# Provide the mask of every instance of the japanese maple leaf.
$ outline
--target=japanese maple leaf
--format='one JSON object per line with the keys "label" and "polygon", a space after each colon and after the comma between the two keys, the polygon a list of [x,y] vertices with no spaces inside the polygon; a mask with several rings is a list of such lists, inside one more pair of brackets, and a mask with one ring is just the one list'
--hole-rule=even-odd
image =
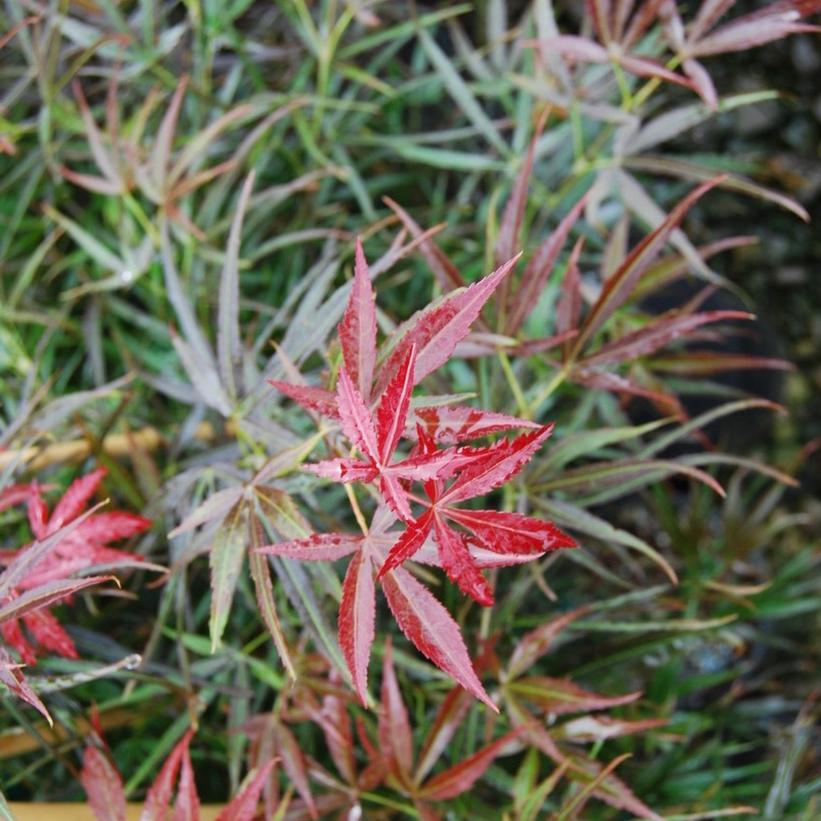
{"label": "japanese maple leaf", "polygon": [[[140,817],[141,821],[159,821],[168,817],[173,802],[173,818],[189,821],[200,821],[200,805],[189,748],[194,732],[189,729],[174,747],[162,767],[146,797]],[[121,776],[112,762],[104,741],[98,736],[96,745],[86,746],[80,780],[86,792],[91,810],[98,821],[125,821],[127,814],[126,798]],[[216,817],[216,821],[253,821],[257,816],[257,806],[266,781],[275,763],[270,760],[249,775],[240,791]]]}
{"label": "japanese maple leaf", "polygon": [[[499,487],[516,475],[551,433],[553,426],[549,424],[511,440],[503,439],[486,448],[475,449],[473,461],[461,471],[456,479],[446,488],[443,480],[428,480],[424,485],[428,500],[418,499],[428,509],[411,523],[390,551],[379,573],[380,578],[416,554],[432,534],[437,545],[440,562],[451,579],[466,593],[483,605],[492,605],[493,593],[468,547],[471,541],[497,554],[529,555],[534,558],[552,550],[576,546],[574,540],[551,523],[515,513],[490,510],[463,510],[453,506],[458,503],[487,493]],[[418,435],[421,450],[430,453],[435,446],[431,438],[420,428]],[[472,535],[449,526],[448,520],[460,525]]]}
{"label": "japanese maple leaf", "polygon": [[[136,535],[151,526],[151,520],[121,510],[87,515],[78,526],[66,529],[66,535],[38,561],[29,568],[24,576],[16,581],[8,598],[23,597],[26,591],[56,588],[56,583],[77,572],[101,565],[123,565],[141,561],[142,557],[109,547],[107,543]],[[36,663],[35,645],[68,658],[78,658],[73,641],[48,608],[43,606],[25,611],[20,618],[11,618],[0,623],[0,632],[7,644],[15,648],[27,664]],[[41,486],[30,484],[26,497],[30,525],[36,539],[41,542],[54,536],[81,515],[106,473],[105,469],[98,469],[74,481],[50,514],[41,493]],[[25,549],[5,553],[0,562],[8,563],[23,553]],[[34,644],[29,640],[23,630],[24,625]],[[67,587],[65,596],[72,591]]]}
{"label": "japanese maple leaf", "polygon": [[402,365],[388,384],[376,409],[375,416],[371,414],[358,388],[344,366],[340,370],[337,388],[337,403],[344,433],[356,446],[364,458],[360,460],[345,458],[328,460],[305,467],[320,476],[344,482],[358,481],[373,482],[378,480],[381,494],[398,516],[407,521],[413,520],[412,512],[400,480],[427,480],[452,472],[471,458],[460,455],[458,451],[430,449],[426,452],[392,463],[393,454],[404,432],[414,380],[414,367],[416,359],[416,346],[412,344]]}
{"label": "japanese maple leaf", "polygon": [[[415,314],[398,328],[378,350],[375,296],[361,242],[357,240],[355,256],[355,275],[345,313],[337,328],[345,376],[366,408],[371,408],[394,386],[402,385],[405,378],[410,379],[410,389],[447,361],[467,334],[491,295],[512,269],[519,256],[506,262],[486,277],[468,286],[453,291]],[[504,414],[488,413],[464,405],[445,408],[427,409],[410,407],[406,409],[404,431],[397,426],[398,434],[412,437],[418,422],[423,421],[433,435],[440,428],[436,421],[441,419],[441,436],[435,435],[437,441],[462,441],[495,431],[531,426],[529,422]],[[306,409],[336,420],[342,419],[342,408],[337,394],[323,388],[269,379],[270,384]],[[411,349],[415,349],[414,364],[408,374],[407,367]],[[436,399],[428,399],[429,404],[435,404]]]}
{"label": "japanese maple leaf", "polygon": [[[388,530],[396,522],[396,515],[384,504],[375,513],[367,534],[331,533],[315,534],[307,538],[265,546],[258,549],[260,553],[308,561],[334,561],[351,555],[343,584],[338,619],[339,642],[357,692],[363,704],[367,704],[367,674],[375,632],[376,588],[374,581],[375,570],[383,564],[391,547],[400,537],[400,532]],[[389,606],[401,630],[417,649],[465,689],[495,710],[495,706],[485,691],[474,669],[458,626],[446,609],[427,588],[405,570],[398,568],[382,577],[382,587]]]}

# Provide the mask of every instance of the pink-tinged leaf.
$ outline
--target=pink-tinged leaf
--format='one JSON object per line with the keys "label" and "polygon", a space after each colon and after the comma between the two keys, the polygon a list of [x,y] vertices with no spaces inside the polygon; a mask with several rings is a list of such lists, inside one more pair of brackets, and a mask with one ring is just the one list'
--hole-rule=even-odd
{"label": "pink-tinged leaf", "polygon": [[578,608],[556,617],[526,634],[519,642],[513,652],[508,665],[508,678],[515,678],[530,667],[549,651],[555,640],[568,625],[589,612],[589,608],[585,606]]}
{"label": "pink-tinged leaf", "polygon": [[386,559],[378,574],[378,579],[383,579],[388,572],[398,567],[406,560],[410,558],[419,550],[431,531],[433,523],[433,514],[429,509],[417,520],[409,525],[390,550]]}
{"label": "pink-tinged leaf", "polygon": [[49,534],[53,533],[61,527],[76,518],[83,510],[94,494],[107,471],[103,468],[99,468],[73,481],[53,510],[49,523]]}
{"label": "pink-tinged leaf", "polygon": [[[5,648],[0,647],[0,682],[8,688],[11,693],[23,700],[40,712],[46,719],[50,725],[54,724],[44,704],[27,682],[17,663],[12,660]],[[4,639],[8,640],[5,629],[3,631]],[[16,646],[11,641],[11,646]],[[2,625],[0,629],[6,626]]]}
{"label": "pink-tinged leaf", "polygon": [[25,665],[36,665],[37,657],[34,649],[23,634],[20,621],[14,620],[0,623],[0,635],[2,635],[3,641],[7,646],[13,648],[17,651]]}
{"label": "pink-tinged leaf", "polygon": [[[426,239],[420,246],[421,252],[428,266],[435,276],[444,292],[448,292],[466,286],[458,267],[450,259],[436,244],[432,239]],[[408,213],[389,197],[385,197],[384,201],[397,215],[405,227],[415,239],[422,237],[423,232],[419,225],[412,219]]]}
{"label": "pink-tinged leaf", "polygon": [[257,807],[267,779],[275,764],[272,759],[260,767],[242,789],[218,815],[215,821],[253,821],[257,816]]}
{"label": "pink-tinged leaf", "polygon": [[512,270],[518,260],[518,255],[487,276],[465,288],[448,294],[437,302],[416,313],[395,332],[393,346],[388,351],[380,371],[377,392],[381,392],[400,369],[413,345],[417,348],[414,381],[418,383],[448,360],[459,342],[467,335],[473,322],[477,319],[484,305],[505,276]]}
{"label": "pink-tinged leaf", "polygon": [[56,618],[49,610],[41,610],[27,612],[22,618],[27,629],[40,647],[58,654],[66,658],[75,659],[79,658],[74,642]]}
{"label": "pink-tinged leaf", "polygon": [[613,41],[614,33],[611,26],[612,18],[612,0],[585,0],[585,9],[587,14],[593,22],[594,27],[600,41],[608,46]]}
{"label": "pink-tinged leaf", "polygon": [[126,801],[121,778],[118,772],[104,753],[99,748],[88,746],[84,753],[80,780],[87,796],[90,808],[98,821],[126,821]]}
{"label": "pink-tinged leaf", "polygon": [[666,719],[649,719],[634,721],[616,719],[605,716],[584,716],[564,723],[554,731],[563,738],[575,742],[595,742],[642,732],[664,726],[668,723]]}
{"label": "pink-tinged leaf", "polygon": [[385,758],[390,772],[403,784],[410,784],[413,761],[413,747],[412,732],[406,708],[402,698],[393,663],[391,642],[389,638],[385,644],[383,662],[381,696],[378,719],[378,730],[381,753]]}
{"label": "pink-tinged leaf", "polygon": [[355,688],[363,705],[367,706],[368,699],[367,686],[367,676],[372,644],[375,633],[375,589],[370,559],[360,550],[351,560],[344,580],[338,618],[339,643],[351,674]]}
{"label": "pink-tinged leaf", "polygon": [[756,316],[746,312],[731,310],[718,310],[677,316],[677,312],[663,315],[637,331],[625,335],[603,346],[584,359],[585,366],[600,366],[606,364],[629,361],[648,355],[704,325],[727,320],[753,320]]}
{"label": "pink-tinged leaf", "polygon": [[698,40],[717,23],[720,18],[736,4],[737,0],[702,0],[695,17],[689,27],[689,36],[691,40]]}
{"label": "pink-tinged leaf", "polygon": [[50,606],[64,598],[86,588],[109,581],[115,580],[113,576],[99,576],[80,579],[72,579],[53,581],[26,591],[15,597],[0,607],[0,623],[13,619],[19,618],[32,611]]}
{"label": "pink-tinged leaf", "polygon": [[613,697],[602,696],[586,690],[568,679],[560,679],[541,676],[522,677],[509,684],[509,688],[520,698],[535,705],[546,714],[560,715],[570,713],[605,709],[630,703],[641,697],[641,691]]}
{"label": "pink-tinged leaf", "polygon": [[312,711],[311,717],[322,729],[326,745],[338,771],[350,785],[357,781],[355,747],[351,723],[347,710],[347,701],[332,693],[323,698],[321,711]]}
{"label": "pink-tinged leaf", "polygon": [[[492,551],[471,541],[469,547],[472,559],[475,565],[481,569],[487,569],[514,566],[530,562],[540,558],[543,554],[530,552],[512,553],[500,553]],[[417,561],[423,560],[417,557]]]}
{"label": "pink-tinged leaf", "polygon": [[458,626],[445,608],[430,592],[407,571],[398,568],[384,576],[382,584],[389,606],[401,630],[419,651],[469,692],[497,713],[498,709],[487,694],[477,676],[472,664]]}
{"label": "pink-tinged leaf", "polygon": [[437,543],[441,565],[451,580],[465,593],[484,606],[491,606],[494,601],[493,592],[488,582],[473,561],[462,534],[447,526],[437,515],[434,519],[434,535]]}
{"label": "pink-tinged leaf", "polygon": [[298,741],[288,728],[279,722],[275,729],[278,749],[284,770],[290,781],[307,806],[311,818],[315,819],[319,817],[309,782],[306,760]]}
{"label": "pink-tinged leaf", "polygon": [[[150,528],[153,524],[151,520],[138,515],[120,511],[112,511],[98,514],[84,522],[77,531],[74,538],[87,539],[88,541],[104,543],[132,537]],[[138,559],[143,558],[136,555],[132,557]]]}
{"label": "pink-tinged leaf", "polygon": [[694,57],[702,57],[750,49],[798,33],[819,33],[821,27],[798,22],[795,17],[765,16],[752,15],[740,18],[722,27],[698,42],[691,45],[689,51]]}
{"label": "pink-tinged leaf", "polygon": [[91,192],[110,196],[123,194],[124,185],[119,181],[114,182],[98,176],[75,172],[63,165],[58,166],[59,173],[68,181]]}
{"label": "pink-tinged leaf", "polygon": [[181,769],[174,808],[173,821],[199,821],[200,813],[200,804],[195,782],[193,769],[188,746],[186,746],[181,763]]}
{"label": "pink-tinged leaf", "polygon": [[521,435],[512,441],[502,440],[489,448],[484,458],[476,460],[465,468],[450,487],[444,493],[440,501],[449,505],[487,493],[503,484],[520,471],[523,466],[535,453],[552,432],[553,428],[552,424]]}
{"label": "pink-tinged leaf", "polygon": [[631,48],[642,36],[646,31],[657,19],[662,8],[669,0],[645,0],[633,16],[627,29],[622,39],[622,47],[626,50]]}
{"label": "pink-tinged leaf", "polygon": [[39,487],[35,484],[28,484],[26,485],[12,485],[0,490],[0,511],[7,509],[9,507],[27,502],[31,496],[39,493]]}
{"label": "pink-tinged leaf", "polygon": [[345,483],[352,482],[373,482],[378,475],[378,470],[373,464],[345,458],[337,458],[304,465],[303,470],[324,478]]}
{"label": "pink-tinged leaf", "polygon": [[139,821],[165,821],[167,810],[170,804],[176,779],[181,766],[183,756],[188,755],[188,749],[194,730],[188,730],[176,745],[165,761],[157,777],[153,783],[146,797]]}
{"label": "pink-tinged leaf", "polygon": [[489,510],[467,510],[450,508],[447,512],[448,517],[462,525],[473,533],[482,545],[489,550],[500,553],[541,555],[546,552],[562,548],[571,548],[577,546],[576,542],[552,523],[528,517],[518,513]]}
{"label": "pink-tinged leaf", "polygon": [[405,492],[397,476],[387,472],[383,472],[380,476],[380,491],[384,500],[393,512],[402,520],[409,523],[413,521],[413,515]]}
{"label": "pink-tinged leaf", "polygon": [[546,337],[526,340],[508,350],[508,353],[513,356],[522,356],[526,357],[539,353],[544,353],[571,341],[578,336],[578,332],[575,328],[565,332]]}
{"label": "pink-tinged leaf", "polygon": [[376,432],[379,449],[379,460],[381,464],[388,464],[392,455],[396,448],[403,433],[408,413],[414,382],[414,367],[416,356],[416,348],[413,344],[407,352],[407,357],[385,389],[376,411]]}
{"label": "pink-tinged leaf", "polygon": [[363,537],[351,534],[339,533],[324,533],[313,535],[307,538],[263,546],[257,552],[263,554],[280,556],[307,561],[333,561],[353,553],[362,546]]}
{"label": "pink-tinged leaf", "polygon": [[190,77],[183,75],[180,79],[163,118],[157,133],[154,149],[151,153],[151,170],[153,182],[161,192],[164,188],[170,159],[171,149],[184,94]]}
{"label": "pink-tinged leaf", "polygon": [[588,341],[601,327],[605,322],[630,296],[636,284],[663,247],[670,235],[679,225],[692,206],[708,191],[720,183],[722,178],[718,177],[699,186],[678,203],[662,223],[636,246],[621,266],[606,282],[599,297],[584,322],[579,336],[574,343],[574,350],[577,354],[581,352]]}
{"label": "pink-tinged leaf", "polygon": [[376,359],[376,342],[377,330],[375,304],[375,298],[361,240],[357,237],[355,255],[355,274],[349,301],[344,315],[337,328],[345,368],[362,396],[369,398],[372,384],[373,372]]}
{"label": "pink-tinged leaf", "polygon": [[441,407],[418,408],[412,411],[406,424],[405,437],[416,438],[416,427],[421,426],[434,441],[445,444],[453,444],[495,433],[513,429],[531,429],[539,427],[538,423],[504,414],[489,412],[466,406],[445,406]]}
{"label": "pink-tinged leaf", "polygon": [[706,376],[729,371],[748,369],[770,369],[790,371],[795,370],[795,366],[791,363],[782,359],[720,353],[713,351],[687,351],[680,354],[667,354],[653,359],[652,363],[654,370],[677,374]]}
{"label": "pink-tinged leaf", "polygon": [[268,379],[269,384],[307,410],[316,412],[329,418],[339,419],[339,412],[336,396],[333,392],[317,387],[295,385],[285,382]]}
{"label": "pink-tinged leaf", "polygon": [[337,394],[339,413],[345,435],[357,446],[362,454],[370,461],[374,463],[379,463],[379,447],[371,416],[369,411],[362,397],[347,373],[346,369],[341,367],[337,387]]}
{"label": "pink-tinged leaf", "polygon": [[579,36],[567,35],[560,35],[540,42],[540,44],[578,62],[605,63],[610,62],[610,56],[607,50],[596,42]]}
{"label": "pink-tinged leaf", "polygon": [[586,193],[571,209],[548,238],[541,244],[526,266],[509,316],[505,328],[506,333],[513,335],[519,330],[527,317],[537,304],[555,264],[571,230],[577,221],[587,201]]}
{"label": "pink-tinged leaf", "polygon": [[718,107],[718,95],[711,77],[709,73],[700,62],[691,58],[687,58],[683,63],[682,67],[684,71],[691,80],[696,91],[711,111],[716,111]]}
{"label": "pink-tinged leaf", "polygon": [[524,728],[520,728],[508,733],[480,750],[471,756],[439,774],[426,783],[422,789],[421,794],[426,800],[442,801],[454,798],[470,789],[507,745],[521,734]]}
{"label": "pink-tinged leaf", "polygon": [[[652,402],[666,414],[671,414],[682,420],[687,419],[687,415],[678,397],[674,394],[643,386],[620,374],[580,367],[576,367],[571,371],[570,378],[574,383],[588,387],[612,392],[644,397]],[[653,366],[656,367],[656,359]]]}
{"label": "pink-tinged leaf", "polygon": [[414,799],[413,804],[416,811],[419,817],[420,821],[443,821],[442,816],[429,804],[418,799]]}
{"label": "pink-tinged leaf", "polygon": [[226,626],[249,538],[248,529],[249,507],[243,502],[239,502],[231,510],[216,532],[210,551],[209,562],[211,573],[211,602],[209,624],[212,652],[218,647]]}
{"label": "pink-tinged leaf", "polygon": [[581,236],[577,241],[571,253],[566,272],[562,285],[561,295],[556,308],[556,332],[562,334],[578,327],[582,305],[581,290],[581,279],[578,260],[584,240]]}
{"label": "pink-tinged leaf", "polygon": [[637,76],[644,77],[656,78],[682,86],[691,89],[695,86],[692,80],[666,68],[660,64],[648,58],[629,55],[623,55],[618,58],[618,61],[624,69]]}
{"label": "pink-tinged leaf", "polygon": [[48,521],[48,508],[38,489],[37,491],[28,498],[27,513],[29,524],[34,535],[38,539],[43,539],[49,534]]}
{"label": "pink-tinged leaf", "polygon": [[418,756],[418,761],[415,774],[415,781],[420,784],[425,778],[445,750],[460,727],[471,705],[470,694],[460,687],[456,687],[448,693],[439,708],[433,722],[428,731],[422,748]]}
{"label": "pink-tinged leaf", "polygon": [[[527,200],[528,191],[531,181],[536,145],[543,131],[547,115],[543,115],[540,119],[534,135],[529,144],[528,149],[516,179],[503,213],[495,249],[495,259],[497,265],[512,257],[516,252]],[[502,285],[503,295],[500,301],[503,306],[507,305],[505,289],[509,286],[507,279]]]}

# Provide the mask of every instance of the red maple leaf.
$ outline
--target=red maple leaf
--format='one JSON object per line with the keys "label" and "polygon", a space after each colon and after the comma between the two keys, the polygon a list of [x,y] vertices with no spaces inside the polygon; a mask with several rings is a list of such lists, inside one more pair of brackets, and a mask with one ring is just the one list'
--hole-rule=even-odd
{"label": "red maple leaf", "polygon": [[[139,555],[108,547],[108,543],[136,535],[151,526],[151,521],[140,516],[122,511],[113,511],[88,515],[77,527],[65,528],[81,515],[106,473],[105,469],[98,469],[74,481],[50,514],[41,493],[42,487],[34,483],[26,487],[27,493],[14,493],[16,501],[27,501],[29,522],[35,538],[42,542],[66,529],[65,535],[38,561],[28,568],[7,592],[4,604],[41,589],[52,605],[58,598],[65,599],[75,590],[87,586],[86,580],[74,580],[71,584],[60,586],[61,581],[76,573],[93,567],[102,570],[143,560]],[[28,608],[17,618],[10,618],[0,622],[0,633],[7,644],[16,649],[25,663],[34,664],[36,660],[35,646],[69,658],[77,658],[77,652],[72,639],[45,605]],[[4,552],[0,562],[7,565],[27,550],[27,546],[17,551]]]}
{"label": "red maple leaf", "polygon": [[[490,510],[464,510],[454,507],[456,503],[485,494],[499,487],[516,475],[551,433],[553,426],[548,425],[510,440],[503,439],[489,447],[475,450],[473,460],[446,489],[443,480],[431,480],[423,483],[428,500],[418,499],[428,509],[411,524],[392,548],[379,573],[379,578],[416,554],[431,534],[437,545],[439,560],[450,578],[466,593],[483,605],[493,604],[493,593],[468,547],[471,542],[502,556],[534,558],[554,549],[577,546],[575,541],[551,523],[515,513]],[[436,449],[433,440],[420,428],[419,435],[420,448],[426,453]],[[447,520],[458,523],[472,535],[452,528]]]}

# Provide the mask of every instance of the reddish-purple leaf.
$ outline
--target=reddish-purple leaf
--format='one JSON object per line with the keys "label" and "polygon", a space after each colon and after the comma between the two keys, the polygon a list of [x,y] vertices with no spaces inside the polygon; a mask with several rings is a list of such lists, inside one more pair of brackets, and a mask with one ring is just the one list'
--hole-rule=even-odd
{"label": "reddish-purple leaf", "polygon": [[[461,288],[466,284],[458,268],[436,244],[432,239],[428,238],[420,246],[421,253],[442,288],[446,292]],[[411,235],[416,239],[421,237],[423,233],[420,227],[405,210],[389,197],[385,197],[384,202],[395,212]]]}
{"label": "reddish-purple leaf", "polygon": [[718,95],[711,77],[709,73],[700,62],[692,58],[684,59],[682,67],[684,71],[691,80],[695,89],[706,105],[713,111],[717,110],[718,104]]}
{"label": "reddish-purple leaf", "polygon": [[528,517],[518,513],[489,510],[468,510],[449,508],[447,512],[448,517],[462,525],[473,533],[483,546],[492,551],[502,553],[539,555],[555,549],[577,547],[576,542],[552,523]]}
{"label": "reddish-purple leaf", "polygon": [[426,588],[405,570],[398,568],[384,576],[382,584],[389,606],[401,630],[418,650],[469,692],[490,707],[495,712],[499,711],[484,689],[475,672],[458,626],[444,607]]}
{"label": "reddish-purple leaf", "polygon": [[84,753],[80,780],[87,796],[90,808],[98,821],[126,821],[126,800],[120,775],[104,753],[96,747],[88,746]]}
{"label": "reddish-purple leaf", "polygon": [[515,336],[527,317],[537,304],[560,253],[587,200],[586,193],[571,209],[548,238],[541,244],[526,266],[505,326],[505,332]]}
{"label": "reddish-purple leaf", "polygon": [[61,527],[71,521],[78,516],[89,501],[107,472],[105,468],[99,468],[73,481],[55,507],[49,521],[49,534],[53,533]]}
{"label": "reddish-purple leaf", "polygon": [[[24,675],[19,669],[20,665],[14,662],[4,647],[0,647],[0,682],[8,688],[10,692],[28,703],[41,713],[51,726],[53,722],[44,704],[27,682]],[[8,625],[0,625],[4,639],[9,640],[4,628]]]}
{"label": "reddish-purple leaf", "polygon": [[27,612],[22,618],[27,629],[40,647],[58,654],[66,658],[78,659],[79,655],[72,639],[52,613],[44,609]]}
{"label": "reddish-purple leaf", "polygon": [[28,498],[27,513],[30,527],[34,535],[37,539],[43,539],[50,535],[48,524],[48,508],[38,489]]}
{"label": "reddish-purple leaf", "polygon": [[568,713],[581,712],[605,709],[630,703],[641,697],[641,691],[619,696],[609,697],[596,694],[586,690],[568,679],[560,679],[541,676],[530,676],[518,679],[509,685],[510,689],[523,700],[533,703],[546,714],[562,715]]}
{"label": "reddish-purple leaf", "polygon": [[[753,14],[737,19],[715,31],[711,34],[690,45],[689,52],[696,57],[702,57],[750,49],[797,33],[819,33],[821,27],[797,22],[798,12],[782,7],[781,13],[771,14]],[[778,8],[781,4],[775,3],[774,7]]]}
{"label": "reddish-purple leaf", "polygon": [[558,635],[572,622],[588,613],[590,608],[584,606],[555,617],[526,634],[519,642],[513,652],[508,665],[508,678],[514,678],[529,668],[544,655],[548,652]]}
{"label": "reddish-purple leaf", "polygon": [[728,320],[753,320],[755,316],[746,312],[730,310],[718,310],[684,315],[666,314],[651,322],[641,329],[625,335],[601,347],[594,353],[585,358],[584,365],[597,367],[605,364],[629,361],[650,354],[701,326],[716,322]]}
{"label": "reddish-purple leaf", "polygon": [[315,802],[310,787],[306,760],[298,741],[288,728],[279,722],[275,729],[278,748],[284,770],[292,784],[307,806],[311,818],[315,819],[319,817]]}
{"label": "reddish-purple leaf", "polygon": [[337,388],[337,397],[340,416],[345,434],[359,449],[362,454],[373,463],[379,463],[379,448],[372,418],[363,398],[347,373],[343,366],[340,370]]}
{"label": "reddish-purple leaf", "polygon": [[581,295],[581,280],[578,260],[585,237],[580,237],[575,244],[568,261],[566,273],[563,281],[561,295],[556,308],[556,330],[558,334],[562,334],[578,327],[582,304]]}
{"label": "reddish-purple leaf", "polygon": [[416,783],[422,782],[435,764],[461,726],[464,719],[471,706],[470,694],[462,688],[458,687],[451,690],[441,704],[425,738],[422,748],[419,753],[415,774]]}
{"label": "reddish-purple leaf", "polygon": [[344,533],[315,534],[307,538],[267,545],[258,549],[259,553],[309,561],[333,561],[348,555],[359,549],[362,545],[363,537]]}
{"label": "reddish-purple leaf", "polygon": [[33,588],[19,594],[0,607],[0,623],[13,619],[19,618],[32,611],[52,605],[64,598],[86,588],[109,581],[115,580],[113,576],[96,576],[79,579],[56,580]]}
{"label": "reddish-purple leaf", "polygon": [[366,398],[370,396],[374,366],[376,359],[376,340],[377,332],[375,300],[367,264],[360,239],[357,237],[355,255],[355,274],[349,301],[344,315],[338,326],[338,334],[346,370],[362,396]]}
{"label": "reddish-purple leaf", "polygon": [[465,593],[484,606],[491,606],[494,601],[493,590],[472,559],[463,535],[449,527],[438,515],[434,519],[434,536],[437,543],[441,565],[451,580]]}
{"label": "reddish-purple leaf", "polygon": [[182,760],[180,777],[177,790],[177,795],[174,808],[174,821],[199,821],[200,807],[189,750],[186,748]]}
{"label": "reddish-purple leaf", "polygon": [[448,294],[437,302],[418,312],[395,332],[393,346],[388,350],[381,368],[376,391],[381,392],[399,370],[413,345],[417,346],[414,381],[418,383],[448,360],[459,342],[467,335],[473,322],[477,319],[484,305],[501,281],[511,271],[518,259],[518,255],[487,276],[465,288]]}
{"label": "reddish-purple leaf", "polygon": [[383,472],[380,477],[380,491],[383,498],[393,512],[401,519],[406,522],[413,522],[413,515],[406,494],[397,476],[387,472]]}
{"label": "reddish-purple leaf", "polygon": [[577,354],[581,352],[588,341],[614,312],[620,306],[628,299],[640,278],[661,250],[671,233],[676,229],[692,206],[708,191],[720,183],[722,178],[718,177],[699,186],[678,203],[659,226],[642,240],[631,252],[621,266],[607,280],[598,299],[590,311],[574,344],[574,350]]}
{"label": "reddish-purple leaf", "polygon": [[275,763],[272,759],[261,766],[243,788],[217,816],[216,821],[253,821],[257,816],[257,806],[267,779]]}
{"label": "reddish-purple leaf", "polygon": [[355,688],[363,704],[367,707],[367,675],[372,645],[375,633],[375,590],[370,559],[360,550],[350,561],[344,581],[338,617],[339,643],[351,674]]}
{"label": "reddish-purple leaf", "polygon": [[523,434],[511,441],[501,440],[486,450],[486,455],[465,467],[454,482],[441,497],[440,501],[448,505],[487,493],[502,485],[518,472],[550,435],[554,426],[551,424],[534,431]]}
{"label": "reddish-purple leaf", "polygon": [[293,384],[276,380],[267,380],[271,385],[307,410],[316,412],[324,416],[336,419],[340,418],[336,395],[332,392],[321,388]]}
{"label": "reddish-purple leaf", "polygon": [[176,745],[166,760],[147,794],[139,821],[164,821],[172,796],[175,782],[184,756],[188,755],[188,749],[194,730],[188,730]]}
{"label": "reddish-purple leaf", "polygon": [[[135,514],[119,511],[109,511],[92,517],[84,522],[76,532],[75,538],[85,539],[90,541],[104,543],[129,538],[150,528],[152,524],[151,520]],[[140,560],[142,557],[133,554],[132,559]]]}
{"label": "reddish-purple leaf", "polygon": [[383,465],[387,465],[404,431],[414,383],[414,367],[416,356],[416,346],[411,344],[405,360],[385,388],[376,412],[376,433],[379,449],[379,460]]}
{"label": "reddish-purple leaf", "polygon": [[383,662],[381,696],[378,720],[379,740],[382,754],[385,758],[392,774],[404,784],[410,784],[413,761],[413,750],[412,733],[408,716],[400,691],[393,664],[391,643],[389,638],[385,644]]}
{"label": "reddish-purple leaf", "polygon": [[493,761],[507,745],[521,734],[525,728],[520,728],[508,733],[447,770],[437,775],[425,784],[421,791],[421,796],[428,800],[442,801],[454,798],[470,789],[473,785],[484,773]]}
{"label": "reddish-purple leaf", "polygon": [[28,501],[31,496],[38,493],[40,488],[35,484],[29,484],[25,485],[12,485],[0,490],[0,511],[12,506]]}
{"label": "reddish-purple leaf", "polygon": [[431,531],[433,524],[433,511],[428,511],[417,520],[411,522],[391,549],[378,574],[378,579],[383,579],[388,572],[398,567],[406,560],[411,557],[419,550]]}
{"label": "reddish-purple leaf", "polygon": [[421,426],[434,441],[445,444],[454,444],[490,434],[517,428],[530,429],[539,427],[538,423],[504,414],[489,412],[466,406],[445,406],[439,407],[418,408],[412,411],[406,424],[405,437],[416,438],[416,426]]}
{"label": "reddish-purple leaf", "polygon": [[373,482],[379,474],[377,467],[371,463],[345,458],[337,458],[304,465],[303,469],[318,476],[340,482]]}

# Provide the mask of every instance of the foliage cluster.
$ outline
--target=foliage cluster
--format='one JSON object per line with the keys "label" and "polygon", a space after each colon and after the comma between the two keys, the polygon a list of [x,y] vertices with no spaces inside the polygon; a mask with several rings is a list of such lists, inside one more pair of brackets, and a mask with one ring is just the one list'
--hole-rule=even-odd
{"label": "foliage cluster", "polygon": [[778,97],[775,91],[723,94],[720,55],[815,32],[816,0],[783,0],[741,13],[733,0],[703,0],[695,7],[666,0],[589,0],[583,5],[542,0],[423,7],[391,2],[86,2],[6,0],[0,43],[0,260],[0,521],[3,527],[0,584],[1,816],[12,817],[4,798],[83,798],[101,819],[125,818],[127,800],[145,795],[142,818],[199,818],[201,800],[227,802],[222,818],[710,818],[726,815],[811,818],[819,809],[811,628],[819,613],[817,511],[796,492],[793,476],[815,447],[788,438],[781,450],[724,448],[715,425],[783,414],[778,402],[723,378],[729,373],[791,370],[786,360],[733,347],[761,331],[743,288],[722,274],[722,258],[743,262],[755,236],[718,236],[704,223],[702,207],[720,188],[808,220],[803,204],[758,182],[755,168],[737,158],[689,153],[687,137],[697,126]]}

